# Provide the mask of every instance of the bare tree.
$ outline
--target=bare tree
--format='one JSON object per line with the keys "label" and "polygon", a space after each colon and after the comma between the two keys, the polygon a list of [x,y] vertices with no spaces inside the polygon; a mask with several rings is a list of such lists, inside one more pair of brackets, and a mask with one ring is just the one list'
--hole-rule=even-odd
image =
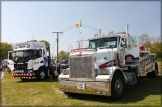
{"label": "bare tree", "polygon": [[161,42],[161,37],[159,36],[157,37],[151,37],[151,41],[153,44],[159,42]]}
{"label": "bare tree", "polygon": [[149,50],[151,46],[152,45],[150,36],[146,33],[144,34],[143,34],[140,36],[138,38],[139,42],[138,40],[139,44],[139,45],[143,45],[144,49],[144,50],[149,51]]}
{"label": "bare tree", "polygon": [[142,34],[142,35],[138,37],[139,41],[139,45],[143,45],[147,42],[150,42],[150,36],[146,33],[144,34]]}

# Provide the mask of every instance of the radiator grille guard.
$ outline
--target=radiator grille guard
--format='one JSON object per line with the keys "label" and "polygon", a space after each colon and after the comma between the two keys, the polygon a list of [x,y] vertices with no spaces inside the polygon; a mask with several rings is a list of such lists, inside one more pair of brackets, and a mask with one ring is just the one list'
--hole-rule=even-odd
{"label": "radiator grille guard", "polygon": [[86,78],[89,79],[87,78],[92,79],[94,76],[94,59],[92,55],[85,55],[81,56],[70,56],[69,58],[69,62],[70,78],[73,79],[71,78],[76,79],[84,79]]}

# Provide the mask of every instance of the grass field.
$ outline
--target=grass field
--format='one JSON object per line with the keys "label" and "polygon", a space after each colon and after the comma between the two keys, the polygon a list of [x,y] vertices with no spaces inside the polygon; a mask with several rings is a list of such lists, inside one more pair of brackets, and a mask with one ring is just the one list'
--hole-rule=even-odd
{"label": "grass field", "polygon": [[158,75],[158,77],[154,79],[150,79],[145,76],[139,77],[138,82],[138,83],[131,86],[127,86],[125,94],[123,98],[115,102],[110,99],[110,97],[99,96],[91,95],[76,94],[71,97],[67,97],[67,96],[63,94],[63,92],[59,90],[59,86],[58,82],[56,78],[51,82],[47,80],[42,81],[38,81],[34,79],[23,82],[19,79],[12,77],[12,75],[5,72],[4,76],[1,81],[1,89],[2,99],[5,98],[6,107],[7,106],[16,106],[14,107],[21,106],[72,106],[98,106],[96,107],[103,106],[128,106],[126,107],[134,106],[138,107],[141,106],[145,107],[146,106],[156,106],[156,107],[161,105],[161,96],[162,94],[161,89],[161,85],[162,75]]}

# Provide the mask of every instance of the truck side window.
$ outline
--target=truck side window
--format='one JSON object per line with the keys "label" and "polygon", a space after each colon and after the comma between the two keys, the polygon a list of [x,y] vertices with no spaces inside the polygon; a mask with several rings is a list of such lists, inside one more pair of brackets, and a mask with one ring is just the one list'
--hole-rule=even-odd
{"label": "truck side window", "polygon": [[122,38],[121,41],[121,47],[125,46],[124,38]]}
{"label": "truck side window", "polygon": [[9,59],[12,60],[13,60],[12,57],[12,53],[9,53]]}
{"label": "truck side window", "polygon": [[42,57],[42,50],[36,50],[35,57],[35,58],[39,58]]}
{"label": "truck side window", "polygon": [[45,50],[43,48],[43,57],[45,54]]}

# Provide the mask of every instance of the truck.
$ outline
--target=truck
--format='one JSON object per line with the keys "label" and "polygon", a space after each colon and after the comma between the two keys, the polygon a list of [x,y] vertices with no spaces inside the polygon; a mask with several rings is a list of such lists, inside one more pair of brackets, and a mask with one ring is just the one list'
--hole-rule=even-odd
{"label": "truck", "polygon": [[10,73],[12,73],[10,72],[14,70],[14,62],[10,59],[6,59],[2,61],[3,65],[6,67],[5,70],[6,71]]}
{"label": "truck", "polygon": [[68,60],[66,59],[62,60],[60,63],[61,69],[65,69],[69,67],[68,62]]}
{"label": "truck", "polygon": [[109,96],[114,100],[120,99],[124,96],[126,85],[132,85],[136,83],[138,83],[137,82],[138,77],[145,75],[150,78],[155,78],[158,74],[158,70],[156,54],[150,54],[146,51],[145,51],[143,46],[139,46],[138,42],[138,38],[135,36],[131,36],[128,32],[128,26],[126,26],[126,30],[125,34],[115,33],[117,34],[95,34],[94,37],[88,39],[89,44],[88,48],[84,48],[80,47],[76,49],[72,49],[70,53],[68,61],[69,61],[69,68],[65,69],[61,69],[61,73],[58,78],[60,89],[62,91],[67,95],[70,95],[74,93],[89,94],[105,96]]}
{"label": "truck", "polygon": [[20,78],[22,81],[26,79],[30,79],[34,77],[36,77],[38,79],[46,79],[49,75],[48,71],[49,69],[49,65],[51,61],[50,60],[50,48],[48,45],[47,48],[44,42],[40,42],[36,40],[31,40],[26,42],[16,43],[12,52],[10,52],[9,56],[12,60],[14,63],[14,69],[12,73],[13,77],[18,78]]}

